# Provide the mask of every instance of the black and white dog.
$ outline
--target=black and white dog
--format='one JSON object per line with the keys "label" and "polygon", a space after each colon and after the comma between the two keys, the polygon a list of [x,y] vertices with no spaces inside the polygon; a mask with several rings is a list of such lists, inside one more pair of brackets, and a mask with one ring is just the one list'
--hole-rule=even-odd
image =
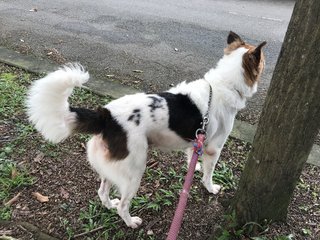
{"label": "black and white dog", "polygon": [[[207,140],[204,151],[202,167],[203,175],[203,184],[208,191],[214,194],[219,192],[220,186],[212,183],[212,174],[223,146],[233,126],[234,119],[237,111],[245,107],[246,99],[252,96],[257,90],[257,84],[264,67],[264,56],[261,50],[265,42],[256,47],[245,43],[237,34],[230,32],[227,40],[228,44],[224,51],[224,55],[215,68],[206,73],[204,78],[189,83],[183,82],[167,91],[159,94],[149,94],[141,93],[125,96],[111,102],[95,111],[82,108],[76,108],[69,106],[68,99],[75,86],[79,87],[89,80],[89,75],[80,64],[69,64],[39,80],[35,81],[30,89],[27,101],[27,111],[30,120],[46,139],[56,143],[62,141],[75,132],[94,134],[87,144],[87,153],[89,162],[101,177],[101,185],[98,191],[99,196],[103,204],[108,208],[117,208],[118,213],[128,226],[134,228],[138,227],[142,221],[138,216],[131,217],[129,213],[130,202],[136,193],[146,166],[147,151],[149,144],[165,149],[185,149],[189,160],[192,153],[192,141],[195,137],[196,130],[201,127],[203,116],[208,110],[210,120],[207,129]],[[121,195],[121,199],[109,199],[109,191],[112,185],[116,186]],[[209,109],[208,103],[210,87],[212,87],[212,102]]]}

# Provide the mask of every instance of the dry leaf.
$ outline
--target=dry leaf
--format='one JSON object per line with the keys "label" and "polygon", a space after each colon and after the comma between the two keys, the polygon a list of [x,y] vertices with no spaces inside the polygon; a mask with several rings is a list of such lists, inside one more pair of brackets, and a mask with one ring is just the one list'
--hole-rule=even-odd
{"label": "dry leaf", "polygon": [[38,201],[42,203],[46,202],[50,201],[49,200],[48,196],[45,196],[41,194],[38,192],[33,192],[32,194]]}
{"label": "dry leaf", "polygon": [[41,152],[38,154],[37,155],[34,159],[34,162],[40,163],[42,159],[43,159],[45,155]]}
{"label": "dry leaf", "polygon": [[60,194],[62,198],[67,199],[69,198],[69,194],[65,189],[61,187],[60,190]]}
{"label": "dry leaf", "polygon": [[15,179],[17,177],[18,173],[16,168],[13,168],[11,172],[11,179]]}
{"label": "dry leaf", "polygon": [[83,143],[81,143],[81,147],[85,150],[86,150],[86,145]]}
{"label": "dry leaf", "polygon": [[8,206],[10,206],[11,205],[18,200],[18,199],[21,194],[19,191],[19,193],[3,205]]}

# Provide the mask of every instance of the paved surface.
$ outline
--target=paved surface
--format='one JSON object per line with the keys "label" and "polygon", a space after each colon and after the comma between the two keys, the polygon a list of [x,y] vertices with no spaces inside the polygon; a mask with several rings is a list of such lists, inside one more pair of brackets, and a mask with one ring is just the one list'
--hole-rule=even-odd
{"label": "paved surface", "polygon": [[[232,30],[238,33],[247,41],[255,44],[265,40],[269,42],[266,48],[267,66],[259,92],[249,103],[249,111],[244,111],[243,119],[254,122],[256,118],[251,116],[259,112],[261,107],[292,11],[293,1],[221,0],[181,0],[177,1],[165,0],[138,0],[134,1],[118,0],[79,0],[75,2],[66,0],[47,1],[43,0],[1,0],[0,5],[0,45],[46,58],[48,53],[55,49],[59,52],[57,61],[60,55],[70,61],[79,61],[89,68],[90,72],[95,76],[96,86],[105,85],[111,80],[123,82],[127,85],[132,85],[146,91],[157,91],[166,89],[172,84],[178,83],[182,80],[192,80],[202,77],[206,71],[214,65],[222,55],[228,31]],[[132,72],[140,69],[144,72]]]}
{"label": "paved surface", "polygon": [[[0,47],[0,61],[29,71],[42,74],[52,70],[58,67],[57,65],[48,63],[47,61],[31,56],[23,55],[8,49]],[[231,136],[248,142],[252,142],[255,134],[256,129],[256,125],[252,125],[246,122],[242,121],[236,120],[232,131]],[[134,90],[119,84],[112,85],[108,85],[113,87],[107,87],[103,86],[99,89],[94,85],[89,86],[90,89],[98,90],[99,94],[105,94],[116,98],[123,95],[136,91]],[[320,146],[315,144],[314,144],[310,154],[307,161],[309,163],[320,167]]]}

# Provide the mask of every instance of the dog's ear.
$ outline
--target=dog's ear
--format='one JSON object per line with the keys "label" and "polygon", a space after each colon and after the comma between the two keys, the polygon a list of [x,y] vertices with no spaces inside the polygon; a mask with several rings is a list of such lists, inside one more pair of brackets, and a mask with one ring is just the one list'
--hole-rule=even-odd
{"label": "dog's ear", "polygon": [[228,36],[227,41],[228,44],[232,44],[233,42],[237,42],[241,44],[244,44],[244,41],[240,38],[241,37],[232,31],[230,31]]}
{"label": "dog's ear", "polygon": [[256,58],[257,62],[260,62],[261,55],[261,51],[262,47],[263,47],[265,46],[267,42],[265,41],[261,43],[255,48],[255,49],[252,53],[252,55]]}

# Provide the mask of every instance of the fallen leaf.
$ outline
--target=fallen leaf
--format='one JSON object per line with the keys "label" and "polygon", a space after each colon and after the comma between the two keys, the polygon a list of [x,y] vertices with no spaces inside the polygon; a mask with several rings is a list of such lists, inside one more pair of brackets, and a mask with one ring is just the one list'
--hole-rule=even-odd
{"label": "fallen leaf", "polygon": [[38,201],[42,203],[46,202],[50,201],[49,200],[48,196],[45,196],[41,194],[38,192],[33,192],[32,194]]}
{"label": "fallen leaf", "polygon": [[18,173],[16,168],[12,168],[11,175],[11,179],[15,179],[17,177]]}
{"label": "fallen leaf", "polygon": [[69,198],[69,194],[65,189],[61,187],[60,190],[60,194],[62,198],[67,199]]}
{"label": "fallen leaf", "polygon": [[160,186],[160,182],[161,181],[157,180],[155,182],[155,188],[158,188]]}
{"label": "fallen leaf", "polygon": [[19,193],[3,205],[8,206],[10,206],[11,205],[18,200],[18,199],[21,194],[19,191]]}
{"label": "fallen leaf", "polygon": [[86,150],[86,145],[83,143],[81,143],[81,147],[85,150]]}
{"label": "fallen leaf", "polygon": [[42,159],[43,159],[45,155],[41,152],[42,153],[36,154],[38,155],[34,158],[34,162],[40,163]]}
{"label": "fallen leaf", "polygon": [[133,70],[133,72],[138,73],[143,73],[143,71],[141,70]]}

